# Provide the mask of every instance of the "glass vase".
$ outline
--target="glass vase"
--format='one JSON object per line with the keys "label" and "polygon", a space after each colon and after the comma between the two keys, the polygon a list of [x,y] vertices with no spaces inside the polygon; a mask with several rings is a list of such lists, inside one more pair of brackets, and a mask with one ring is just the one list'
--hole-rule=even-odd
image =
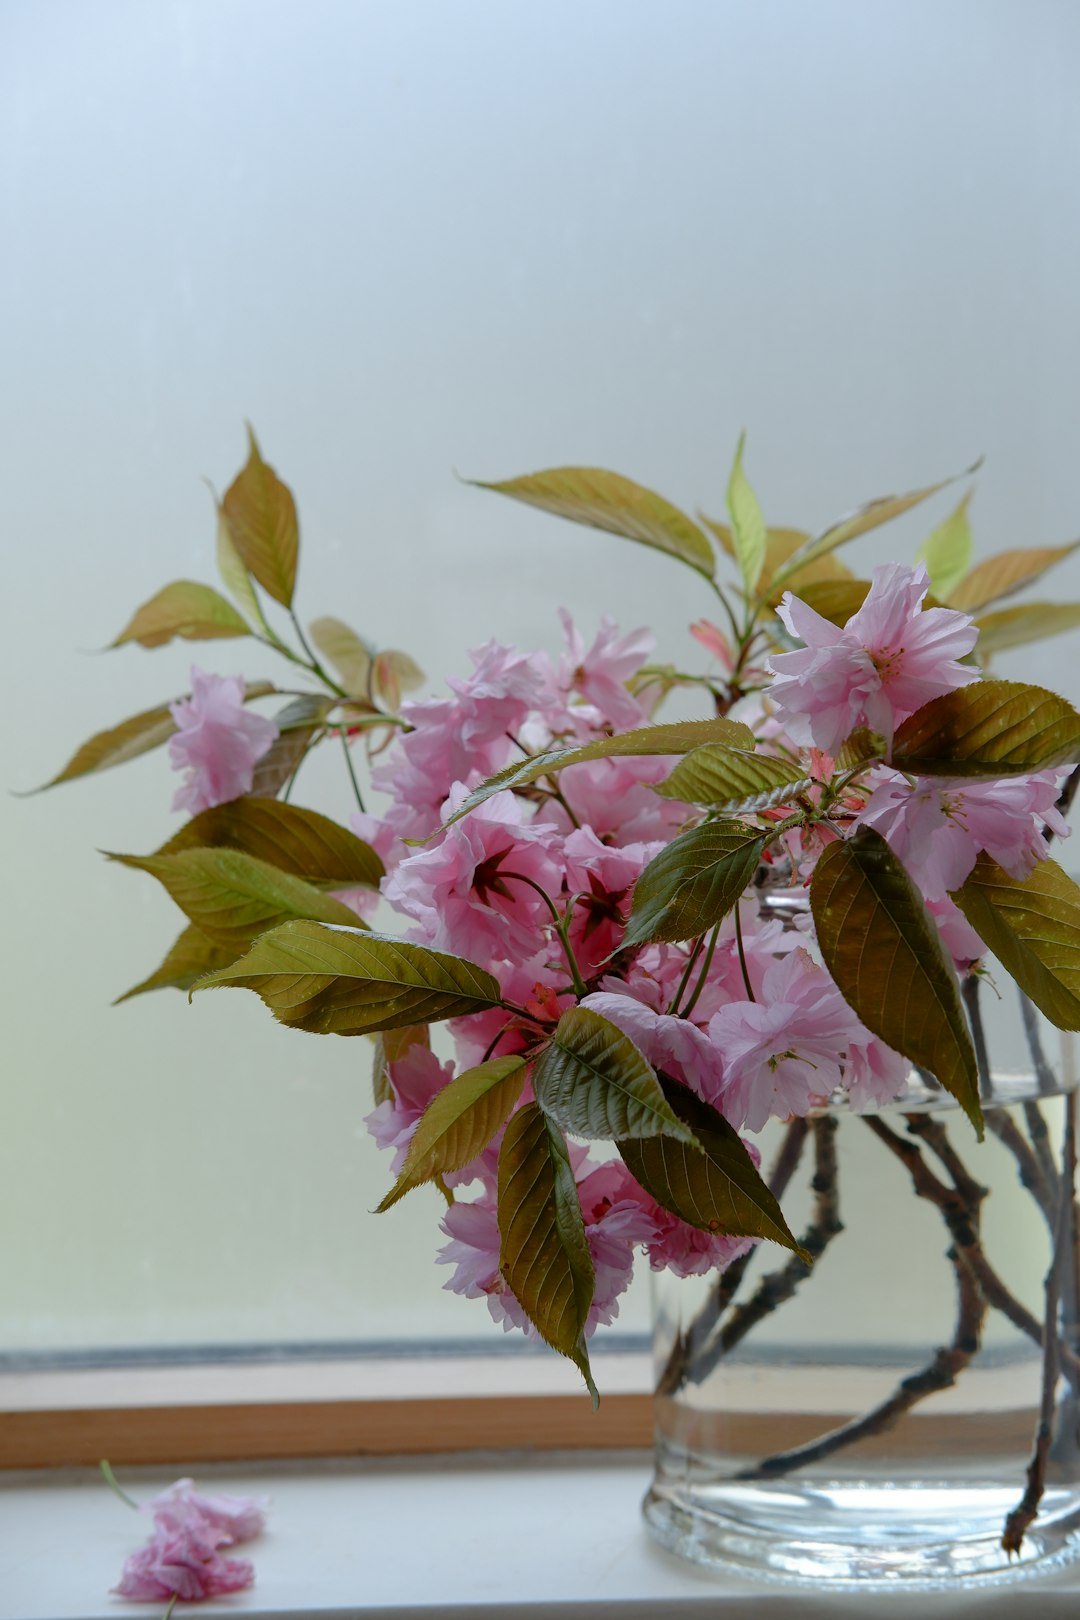
{"label": "glass vase", "polygon": [[985,1141],[929,1076],[913,1075],[901,1100],[878,1113],[858,1115],[836,1102],[813,1118],[776,1125],[763,1142],[763,1165],[813,1265],[764,1243],[724,1273],[696,1278],[655,1275],[656,1473],[643,1508],[651,1532],[668,1548],[696,1562],[761,1577],[840,1589],[850,1584],[929,1589],[998,1583],[1055,1566],[1080,1552],[1080,1280],[1074,1195],[1076,1110],[1071,1044],[1004,989],[984,1032],[974,980],[964,989],[982,1053],[1003,1061],[984,1065]]}

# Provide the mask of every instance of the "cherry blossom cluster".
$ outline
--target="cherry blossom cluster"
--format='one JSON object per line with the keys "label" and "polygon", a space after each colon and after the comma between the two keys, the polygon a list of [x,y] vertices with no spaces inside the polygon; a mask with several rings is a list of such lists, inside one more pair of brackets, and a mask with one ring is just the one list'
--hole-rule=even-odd
{"label": "cherry blossom cluster", "polygon": [[[895,1099],[908,1079],[909,1063],[863,1026],[822,963],[808,910],[788,905],[785,920],[764,895],[803,894],[823,848],[865,826],[881,834],[917,885],[959,970],[968,971],[986,948],[951,898],[984,850],[1014,878],[1026,878],[1046,852],[1045,831],[1066,837],[1054,770],[992,782],[909,775],[886,764],[897,727],[921,706],[978,678],[969,661],[978,633],[967,613],[926,606],[927,571],[893,564],[876,569],[865,603],[840,629],[788,593],[778,613],[797,650],[775,653],[758,672],[758,689],[731,711],[754,731],[759,750],[804,763],[810,808],[829,790],[830,817],[792,817],[790,804],[746,812],[743,819],[773,832],[757,881],[710,939],[622,947],[636,883],[649,863],[704,812],[655,792],[674,762],[656,756],[592,757],[521,789],[497,792],[445,827],[480,782],[544,749],[580,745],[650,723],[658,689],[643,670],[654,644],[645,630],[624,635],[606,618],[589,647],[564,613],[565,650],[558,660],[491,642],[471,653],[472,674],[449,682],[449,695],[402,704],[403,734],[372,771],[386,808],[352,822],[385,862],[381,901],[405,920],[405,938],[481,965],[497,979],[505,1004],[451,1022],[452,1059],[415,1043],[389,1065],[390,1094],[366,1121],[399,1172],[421,1114],[450,1079],[493,1056],[535,1052],[567,1009],[581,1003],[619,1028],[652,1065],[718,1110],[737,1132],[758,1132],[771,1120],[803,1115],[841,1093],[859,1110]],[[652,1267],[690,1276],[728,1265],[752,1240],[699,1231],[656,1203],[619,1160],[599,1161],[572,1143],[570,1153],[597,1284],[586,1331],[613,1320],[640,1248]],[[243,709],[242,690],[200,675],[189,703],[175,707],[174,763],[190,771],[180,797],[192,811],[249,789],[255,763],[272,741]],[[480,1299],[503,1327],[534,1331],[500,1273],[496,1197],[499,1137],[466,1169],[446,1179],[455,1194],[442,1219],[449,1290]],[[841,764],[843,747],[858,734],[876,741],[865,770]],[[348,902],[370,919],[381,897],[357,889]]]}

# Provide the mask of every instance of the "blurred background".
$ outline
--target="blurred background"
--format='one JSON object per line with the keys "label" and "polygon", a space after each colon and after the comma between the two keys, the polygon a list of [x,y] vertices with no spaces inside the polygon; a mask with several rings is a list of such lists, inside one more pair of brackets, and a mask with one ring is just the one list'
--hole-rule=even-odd
{"label": "blurred background", "polygon": [[[0,648],[4,661],[3,1137],[0,1141],[0,1348],[8,1351],[499,1337],[480,1306],[441,1292],[435,1194],[418,1193],[375,1221],[389,1169],[368,1138],[370,1044],[282,1031],[253,997],[159,994],[108,1006],[162,957],[179,917],[153,881],[103,862],[98,849],[150,851],[178,824],[165,754],[31,799],[10,796],[48,779],[87,735],[187,689],[189,664],[272,677],[272,655],[242,642],[99,653],[143,600],[172,578],[214,579],[211,483],[222,490],[243,462],[245,417],[299,500],[301,617],[338,613],[377,642],[410,649],[437,688],[488,636],[556,650],[561,602],[590,639],[600,612],[656,629],[661,657],[701,665],[686,626],[711,606],[695,575],[640,547],[564,524],[463,485],[565,463],[607,466],[717,516],[738,431],[748,429],[746,465],[771,522],[817,528],[864,499],[935,480],[986,455],[971,513],[979,553],[1078,537],[1080,10],[1068,0],[706,0],[519,3],[354,0],[0,0]],[[955,492],[850,548],[858,569],[911,552],[955,501]],[[1080,699],[1080,640],[1073,636],[1001,665]],[[304,768],[297,801],[345,817],[351,803],[338,754]],[[1080,597],[1080,566],[1068,565],[1037,595]],[[636,1287],[620,1326],[644,1329],[648,1291]]]}

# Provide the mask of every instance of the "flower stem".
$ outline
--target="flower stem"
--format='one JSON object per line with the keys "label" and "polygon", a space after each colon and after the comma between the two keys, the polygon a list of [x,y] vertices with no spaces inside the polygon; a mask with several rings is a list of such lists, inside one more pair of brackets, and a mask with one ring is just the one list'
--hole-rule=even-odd
{"label": "flower stem", "polygon": [[342,743],[345,759],[354,794],[361,814],[366,814],[366,809],[353,764],[345,727],[339,727],[338,734]]}
{"label": "flower stem", "polygon": [[330,676],[318,659],[306,638],[301,624],[295,610],[290,607],[289,614],[296,634],[306,657],[308,667],[328,688],[344,699],[349,696],[346,690]]}
{"label": "flower stem", "polygon": [[756,999],[751,985],[745,953],[739,905],[737,900],[734,909],[734,917],[736,941],[742,977],[748,1000],[753,1003]]}
{"label": "flower stem", "polygon": [[678,1016],[688,1019],[701,995],[708,977],[716,947],[719,931],[721,924],[717,923],[711,932],[700,974],[694,990],[686,1006]]}
{"label": "flower stem", "polygon": [[523,873],[504,871],[502,875],[504,879],[515,879],[526,884],[541,896],[550,911],[556,932],[560,940],[575,992],[580,999],[589,993],[580,971],[579,965],[569,939],[569,921],[575,897],[571,899],[565,914],[561,914],[551,897],[541,885]]}
{"label": "flower stem", "polygon": [[139,1511],[139,1504],[132,1499],[123,1489],[118,1482],[111,1466],[107,1459],[100,1459],[99,1468],[105,1482],[117,1497],[127,1505],[134,1510]]}
{"label": "flower stem", "polygon": [[679,1005],[684,994],[693,968],[704,945],[706,936],[701,934],[695,942],[688,957],[687,962],[673,998],[667,1010],[667,1016],[678,1016]]}

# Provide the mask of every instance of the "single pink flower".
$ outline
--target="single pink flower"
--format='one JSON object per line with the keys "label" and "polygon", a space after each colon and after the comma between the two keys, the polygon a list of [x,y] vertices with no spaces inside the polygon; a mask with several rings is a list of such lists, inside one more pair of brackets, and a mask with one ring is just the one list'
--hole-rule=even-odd
{"label": "single pink flower", "polygon": [[[594,1268],[595,1288],[585,1328],[588,1337],[599,1324],[609,1325],[618,1315],[618,1301],[631,1279],[635,1247],[650,1240],[655,1228],[645,1195],[619,1162],[592,1166],[585,1149],[571,1141],[568,1147],[581,1201],[583,1223]],[[455,1267],[444,1288],[468,1298],[485,1298],[491,1318],[506,1331],[519,1327],[529,1338],[537,1335],[499,1269],[500,1242],[494,1193],[486,1190],[481,1197],[470,1202],[458,1200],[445,1212],[440,1225],[450,1240],[438,1253],[437,1262]]]}
{"label": "single pink flower", "polygon": [[620,637],[615,623],[606,615],[602,617],[597,635],[587,651],[567,609],[559,609],[567,650],[560,665],[559,682],[563,690],[576,692],[595,709],[597,723],[615,730],[627,730],[647,723],[649,713],[627,689],[627,682],[640,669],[654,649],[656,641],[648,630],[641,628]]}
{"label": "single pink flower", "polygon": [[584,975],[588,978],[609,958],[621,939],[631,907],[633,888],[644,867],[665,846],[661,840],[618,847],[602,843],[590,826],[575,829],[566,837],[563,847],[566,869],[565,883],[569,892],[578,897],[571,918],[571,942]]}
{"label": "single pink flower", "polygon": [[655,1011],[629,994],[599,991],[584,997],[582,1004],[605,1018],[630,1038],[653,1067],[684,1083],[701,1095],[714,1096],[723,1083],[723,1059],[720,1051],[704,1031],[688,1020]]}
{"label": "single pink flower", "polygon": [[171,767],[188,773],[175,795],[172,808],[187,810],[191,815],[246,794],[251,790],[256,762],[266,754],[280,733],[275,723],[244,708],[244,683],[240,677],[221,677],[193,667],[191,671],[192,696],[170,704],[170,713],[178,728],[167,744]]}
{"label": "single pink flower", "polygon": [[878,830],[909,871],[927,900],[941,900],[960,887],[973,869],[979,852],[983,850],[1012,876],[1022,882],[1049,853],[1044,826],[1060,837],[1069,837],[1070,829],[1055,807],[1058,794],[1057,773],[1051,770],[1027,776],[987,781],[922,777],[914,783],[899,773],[884,773],[857,822]]}
{"label": "single pink flower", "polygon": [[723,1056],[723,1083],[710,1099],[736,1127],[759,1131],[770,1116],[801,1115],[823,1100],[841,1083],[843,1050],[858,1021],[828,974],[800,948],[773,963],[763,977],[759,1000],[733,1002],[713,1014],[708,1034]]}
{"label": "single pink flower", "polygon": [[771,657],[767,665],[774,678],[768,696],[793,739],[835,755],[851,731],[862,725],[882,735],[889,745],[898,722],[933,698],[979,678],[977,670],[957,662],[973,648],[979,634],[970,616],[945,608],[921,609],[930,582],[924,564],[914,569],[891,563],[875,568],[871,588],[862,606],[841,630],[787,592],[777,612],[789,631],[804,642],[804,649]]}
{"label": "single pink flower", "polygon": [[270,1498],[238,1497],[227,1495],[210,1495],[196,1491],[193,1480],[185,1478],[177,1481],[150,1501],[142,1510],[150,1514],[159,1530],[178,1533],[186,1526],[200,1526],[218,1537],[217,1545],[238,1544],[255,1538],[263,1532]]}
{"label": "single pink flower", "polygon": [[752,1248],[757,1240],[752,1238],[715,1234],[696,1228],[658,1205],[651,1209],[656,1232],[645,1247],[653,1271],[667,1270],[680,1277],[699,1276],[715,1271],[722,1271]]}
{"label": "single pink flower", "polygon": [[396,1176],[403,1166],[408,1147],[420,1118],[433,1098],[454,1077],[454,1062],[442,1064],[435,1053],[418,1043],[408,1048],[403,1056],[389,1065],[389,1077],[393,1096],[380,1104],[363,1121],[380,1148],[395,1150],[390,1170]]}
{"label": "single pink flower", "polygon": [[119,1584],[112,1590],[119,1596],[138,1602],[165,1601],[172,1597],[189,1602],[200,1601],[249,1588],[254,1584],[254,1569],[250,1559],[223,1557],[218,1547],[229,1544],[217,1530],[209,1529],[199,1521],[183,1522],[175,1529],[157,1528],[148,1542],[125,1561]]}
{"label": "single pink flower", "polygon": [[[384,897],[398,910],[415,919],[423,942],[489,967],[497,960],[526,961],[543,946],[551,920],[550,910],[534,884],[555,899],[564,884],[560,835],[550,823],[532,821],[530,809],[511,792],[500,792],[449,828],[439,843],[402,861],[382,886]],[[457,783],[444,809],[447,815],[460,806],[467,789]]]}
{"label": "single pink flower", "polygon": [[962,975],[970,971],[973,965],[987,953],[987,947],[955,903],[949,897],[941,900],[927,900],[927,907],[946,949],[952,957],[957,971]]}
{"label": "single pink flower", "polygon": [[899,1094],[912,1071],[908,1060],[863,1028],[859,1034],[848,1036],[842,1082],[854,1111],[859,1112],[891,1103]]}
{"label": "single pink flower", "polygon": [[[599,839],[621,847],[658,840],[667,843],[681,828],[691,811],[688,805],[658,796],[651,788],[670,774],[676,760],[661,756],[621,757],[615,756],[569,765],[559,775],[560,787],[581,825],[587,825]],[[560,820],[560,807],[552,802],[545,812],[554,820]]]}

